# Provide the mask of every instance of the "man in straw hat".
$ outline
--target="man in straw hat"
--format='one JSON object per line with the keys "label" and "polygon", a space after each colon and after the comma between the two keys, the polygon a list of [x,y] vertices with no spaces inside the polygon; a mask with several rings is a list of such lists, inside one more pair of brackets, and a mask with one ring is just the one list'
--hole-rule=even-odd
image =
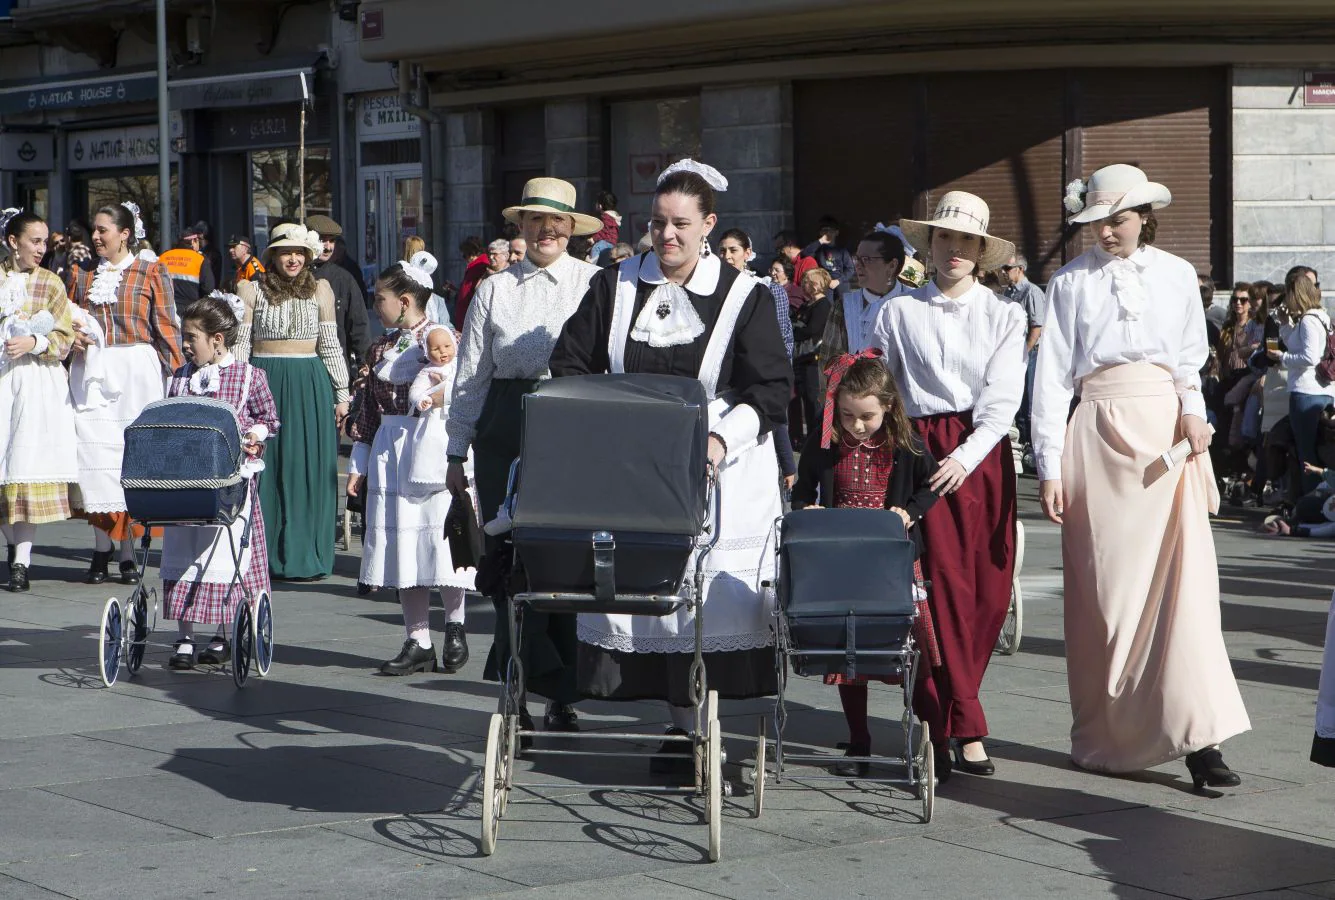
{"label": "man in straw hat", "polygon": [[[547,374],[552,349],[567,319],[575,312],[599,269],[566,253],[571,236],[588,236],[603,228],[599,218],[576,211],[576,189],[564,180],[542,177],[527,181],[521,202],[502,211],[505,219],[519,226],[526,245],[526,259],[481,281],[464,320],[457,376],[449,416],[449,487],[457,492],[467,489],[467,479],[463,465],[472,449],[480,516],[487,522],[496,518],[506,492],[509,469],[520,450],[521,399]],[[575,672],[575,616],[530,614],[524,616],[522,642],[527,690],[549,699],[544,723],[547,730],[577,731]],[[503,591],[492,596],[497,609],[495,639],[484,677],[499,681],[508,661],[509,638]],[[497,540],[488,536],[486,553],[493,554]],[[520,717],[524,728],[532,728],[526,712]],[[494,522],[488,531],[501,533]]]}
{"label": "man in straw hat", "polygon": [[[1225,764],[1218,743],[1251,727],[1222,636],[1217,564],[1209,517],[1220,501],[1207,451],[1211,439],[1199,373],[1209,354],[1205,317],[1192,265],[1153,246],[1159,226],[1154,211],[1170,204],[1170,190],[1131,165],[1112,165],[1068,186],[1065,202],[1072,224],[1088,224],[1095,245],[1055,274],[1048,286],[1049,307],[1034,386],[1032,426],[1044,513],[1062,528],[1064,619],[1072,723],[1071,758],[1080,767],[1102,772],[1131,773],[1183,757],[1195,788],[1239,785],[1241,778]],[[1081,401],[1072,415],[1069,402],[1078,387]]]}
{"label": "man in straw hat", "polygon": [[902,220],[900,226],[909,244],[928,249],[934,280],[882,307],[873,329],[872,345],[881,347],[923,445],[941,464],[930,484],[943,498],[920,526],[930,551],[923,565],[933,588],[928,597],[941,651],[941,667],[925,667],[915,689],[914,708],[930,729],[939,778],[951,772],[950,742],[956,742],[954,768],[973,775],[991,775],[995,770],[981,743],[989,728],[979,697],[980,686],[1010,603],[1016,531],[1016,476],[1008,434],[1023,394],[1025,319],[1022,308],[1001,299],[977,280],[981,272],[998,268],[1016,252],[1013,243],[988,233],[989,207],[979,196],[954,190],[943,195],[931,220]]}

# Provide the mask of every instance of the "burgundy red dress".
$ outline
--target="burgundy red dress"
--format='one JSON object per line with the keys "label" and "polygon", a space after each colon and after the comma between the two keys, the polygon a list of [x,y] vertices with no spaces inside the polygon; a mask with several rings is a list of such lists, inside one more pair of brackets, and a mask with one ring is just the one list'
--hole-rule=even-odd
{"label": "burgundy red dress", "polygon": [[[834,508],[844,508],[884,510],[894,468],[894,446],[882,430],[869,442],[859,442],[845,433],[837,445],[834,472]],[[933,666],[940,666],[940,653],[925,596],[917,601],[918,618],[914,631],[915,639],[924,654],[924,661]],[[867,684],[869,679],[862,677],[851,678],[838,674],[829,674],[824,679],[826,684]],[[914,569],[915,582],[922,583],[921,562],[915,560]],[[888,684],[900,684],[899,677],[877,679]]]}

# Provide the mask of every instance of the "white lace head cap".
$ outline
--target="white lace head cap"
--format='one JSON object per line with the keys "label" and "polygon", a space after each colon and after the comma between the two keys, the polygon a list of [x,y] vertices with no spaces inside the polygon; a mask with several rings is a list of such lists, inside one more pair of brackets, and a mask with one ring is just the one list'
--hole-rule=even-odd
{"label": "white lace head cap", "polygon": [[457,344],[452,329],[445,325],[437,323],[432,323],[425,328],[421,335],[419,343],[423,356],[429,358],[429,338],[435,331],[440,331],[445,333],[449,342],[456,347],[457,353]]}
{"label": "white lace head cap", "polygon": [[656,185],[660,186],[670,176],[679,172],[690,172],[699,176],[714,190],[720,192],[726,192],[728,188],[728,181],[718,170],[713,167],[689,158],[684,158],[670,165],[659,174]]}
{"label": "white lace head cap", "polygon": [[134,201],[123,201],[120,205],[132,214],[134,226],[134,237],[137,242],[146,239],[146,233],[141,214],[140,207]]}
{"label": "white lace head cap", "polygon": [[438,267],[438,263],[435,257],[427,251],[422,250],[413,254],[410,260],[401,262],[402,269],[413,281],[422,287],[429,289],[433,288],[432,275]]}
{"label": "white lace head cap", "polygon": [[2,234],[14,217],[21,214],[24,210],[21,208],[6,208],[0,212],[0,234]]}

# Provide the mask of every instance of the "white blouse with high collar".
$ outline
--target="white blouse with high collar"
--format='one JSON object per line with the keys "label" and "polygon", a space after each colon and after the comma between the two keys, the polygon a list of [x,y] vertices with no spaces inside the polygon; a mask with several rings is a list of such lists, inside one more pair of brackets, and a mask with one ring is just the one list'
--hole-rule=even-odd
{"label": "white blouse with high collar", "polygon": [[868,345],[881,348],[897,382],[909,416],[916,417],[971,411],[973,430],[964,442],[949,456],[971,473],[1008,432],[1022,400],[1026,367],[1024,348],[1025,311],[977,283],[958,298],[947,298],[933,282],[882,305]]}
{"label": "white blouse with high collar", "polygon": [[1183,413],[1205,418],[1200,372],[1209,355],[1207,329],[1194,268],[1183,259],[1147,245],[1124,259],[1096,247],[1060,269],[1047,286],[1048,311],[1038,356],[1031,415],[1031,432],[1040,480],[1059,480],[1070,402],[1082,379],[1104,366],[1143,361],[1162,366],[1172,374]]}

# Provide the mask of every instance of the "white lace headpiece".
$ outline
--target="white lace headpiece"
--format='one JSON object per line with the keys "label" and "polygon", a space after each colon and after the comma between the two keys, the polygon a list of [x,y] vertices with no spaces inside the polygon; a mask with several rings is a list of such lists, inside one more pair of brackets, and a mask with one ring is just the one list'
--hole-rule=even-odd
{"label": "white lace headpiece", "polygon": [[134,237],[136,241],[144,240],[147,236],[141,216],[141,212],[139,207],[134,201],[124,201],[120,204],[132,214],[134,223]]}
{"label": "white lace headpiece", "polygon": [[225,292],[220,290],[215,290],[208,295],[209,299],[221,300],[226,303],[239,324],[244,318],[245,308],[244,301],[237,294]]}
{"label": "white lace headpiece", "polygon": [[3,233],[12,219],[23,212],[23,208],[7,208],[0,212],[0,233]]}
{"label": "white lace headpiece", "polygon": [[713,167],[689,158],[684,158],[670,165],[661,172],[656,182],[660,186],[664,180],[671,175],[682,171],[691,172],[702,177],[713,190],[721,192],[726,192],[728,188],[728,181],[718,170]]}
{"label": "white lace headpiece", "polygon": [[874,228],[874,232],[886,233],[897,237],[903,245],[905,252],[905,258],[911,258],[916,254],[916,250],[906,237],[901,228],[897,225],[885,226],[883,223],[877,222]]}
{"label": "white lace headpiece", "polygon": [[433,285],[431,276],[437,269],[438,263],[435,257],[424,249],[413,254],[410,260],[403,261],[401,265],[405,273],[416,283],[424,288],[431,289]]}

